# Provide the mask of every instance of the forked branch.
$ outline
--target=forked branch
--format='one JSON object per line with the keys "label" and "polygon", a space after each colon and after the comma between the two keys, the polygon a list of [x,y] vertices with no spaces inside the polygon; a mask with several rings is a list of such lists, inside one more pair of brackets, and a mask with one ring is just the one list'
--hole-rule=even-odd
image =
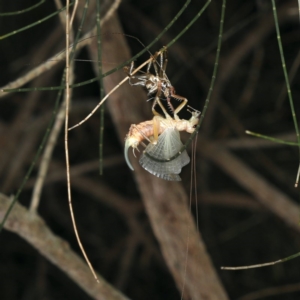
{"label": "forked branch", "polygon": [[[59,237],[53,234],[40,216],[36,214],[32,214],[20,204],[16,203],[4,226],[8,230],[17,234],[38,250],[41,254],[64,272],[79,286],[88,294],[93,298],[101,300],[105,299],[116,300],[127,300],[129,299],[111,286],[98,274],[99,284],[98,284],[91,275],[88,267],[84,261],[72,250],[67,242]],[[4,216],[11,202],[9,198],[2,194],[0,194],[0,222],[2,222]]]}

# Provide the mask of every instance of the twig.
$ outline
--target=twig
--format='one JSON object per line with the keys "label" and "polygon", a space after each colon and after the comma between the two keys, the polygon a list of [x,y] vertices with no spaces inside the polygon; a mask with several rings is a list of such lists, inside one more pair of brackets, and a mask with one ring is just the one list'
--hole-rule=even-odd
{"label": "twig", "polygon": [[55,122],[45,148],[41,161],[38,173],[32,196],[30,207],[30,211],[32,212],[36,211],[39,203],[42,189],[45,180],[52,154],[54,148],[59,134],[64,123],[65,107],[65,101],[63,101],[58,112],[56,117]]}
{"label": "twig", "polygon": [[[45,72],[64,60],[66,56],[66,51],[61,52],[56,54],[40,65],[27,73],[23,76],[8,84],[0,88],[0,98],[8,95],[8,93],[2,91],[8,89],[13,89],[18,88],[32,80]],[[96,26],[95,26],[82,37],[81,41],[78,42],[76,46],[76,51],[78,51],[84,47],[92,42],[92,38],[95,34],[96,30]],[[120,1],[116,0],[101,20],[101,25],[103,25],[109,18],[114,11],[119,7]]]}
{"label": "twig", "polygon": [[[252,149],[271,148],[275,148],[286,147],[286,144],[274,143],[274,141],[258,138],[254,138],[242,137],[244,138],[225,139],[218,141],[217,139],[216,144],[218,144],[222,147],[230,149]],[[273,137],[280,140],[288,141],[286,142],[296,143],[295,134],[294,132],[289,132],[282,134]]]}
{"label": "twig", "polygon": [[[194,300],[201,299],[227,299],[226,294],[215,272],[202,240],[199,236],[192,218],[187,206],[187,197],[181,185],[173,182],[166,182],[149,174],[140,167],[136,161],[133,161],[136,170],[134,174],[143,198],[153,229],[161,247],[166,262],[177,284],[179,290],[181,290],[186,268],[186,282],[185,289],[186,295]],[[111,113],[119,134],[121,140],[123,141],[127,130],[131,124],[137,122],[147,115],[142,112],[146,109],[146,105],[141,99],[146,99],[144,93],[137,89],[133,93],[132,88],[128,85],[123,85],[122,90],[120,89],[110,96],[107,106]],[[103,44],[103,52],[106,58],[117,63],[127,60],[129,56],[128,48],[125,42],[121,35],[119,39],[113,39],[105,40]],[[103,29],[103,32],[121,32],[122,30],[116,17],[112,17]],[[121,74],[115,73],[110,76],[105,78],[104,82],[106,90],[111,90],[120,80]],[[189,258],[187,264],[185,258],[187,241],[186,236],[188,227],[190,228],[189,239]],[[89,47],[92,56],[92,60],[96,60],[97,54],[96,44]]]}
{"label": "twig", "polygon": [[[9,93],[4,92],[1,90],[9,89],[13,89],[18,88],[27,83],[33,79],[39,76],[59,63],[60,63],[64,60],[66,56],[66,52],[64,51],[59,53],[58,53],[53,56],[48,60],[32,70],[27,73],[23,76],[8,84],[2,87],[0,87],[0,98],[5,96],[9,94]],[[94,35],[94,27],[92,30],[85,34],[81,40],[77,43],[76,47],[76,51],[80,50],[82,48],[90,43],[91,43],[92,39],[89,38]]]}
{"label": "twig", "polygon": [[[89,295],[94,299],[105,300],[127,300],[129,299],[111,286],[98,274],[99,283],[98,285],[90,275],[90,271],[83,260],[76,254],[72,250],[67,242],[59,237],[53,234],[39,215],[35,214],[30,214],[27,209],[17,203],[16,203],[4,226],[8,230],[16,233],[34,247],[50,261],[64,272]],[[1,222],[11,202],[8,197],[0,193],[0,222]]]}
{"label": "twig", "polygon": [[[208,132],[213,128],[212,123],[213,125],[214,118],[217,109],[224,89],[227,83],[234,74],[239,65],[239,63],[253,51],[270,32],[274,30],[273,14],[270,13],[261,20],[253,30],[248,33],[242,41],[233,49],[230,52],[227,56],[223,58],[218,77],[217,77],[213,95],[211,100],[211,104],[210,109],[207,114],[205,122],[203,128]],[[295,8],[295,4],[289,2],[282,6],[278,10],[278,16],[280,24],[281,23],[293,20],[292,19],[291,14],[291,8]],[[293,16],[293,17],[297,16],[298,19],[298,15]]]}
{"label": "twig", "polygon": [[295,230],[300,231],[299,220],[299,208],[288,196],[284,194],[277,188],[268,182],[260,175],[249,167],[242,161],[233,154],[219,146],[216,146],[208,141],[202,141],[200,150],[202,154],[213,162],[219,167],[224,170],[227,174],[233,178],[242,186],[258,199],[259,202],[265,206],[268,210],[276,215],[287,224],[295,229]]}
{"label": "twig", "polygon": [[87,255],[83,246],[78,232],[73,209],[72,201],[71,188],[70,169],[69,152],[68,133],[69,115],[71,94],[71,90],[70,85],[72,73],[72,68],[70,68],[70,57],[69,52],[70,34],[70,30],[72,26],[70,21],[69,8],[69,0],[67,0],[66,5],[66,68],[65,66],[66,72],[66,79],[65,83],[66,85],[65,94],[66,92],[65,99],[66,103],[65,116],[65,149],[66,172],[67,178],[67,182],[68,202],[73,226],[75,235],[79,246],[84,257],[97,283],[100,283],[98,278],[92,265]]}

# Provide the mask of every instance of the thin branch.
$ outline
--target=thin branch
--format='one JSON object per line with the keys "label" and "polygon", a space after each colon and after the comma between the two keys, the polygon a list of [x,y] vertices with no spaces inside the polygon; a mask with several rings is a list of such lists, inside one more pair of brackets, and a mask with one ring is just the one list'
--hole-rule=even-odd
{"label": "thin branch", "polygon": [[65,98],[66,102],[65,117],[65,154],[66,168],[67,182],[68,202],[73,226],[75,235],[79,246],[84,257],[96,281],[100,283],[98,278],[82,244],[77,228],[75,217],[72,204],[71,186],[70,171],[69,151],[68,134],[69,115],[71,94],[71,90],[70,85],[72,73],[72,68],[70,68],[69,50],[70,42],[70,31],[71,25],[69,11],[69,0],[67,0],[66,5],[66,65],[65,70],[66,68],[66,82],[65,80],[66,87],[65,91],[66,95]]}
{"label": "thin branch", "polygon": [[[173,182],[167,182],[153,176],[141,168],[136,160],[133,162],[136,170],[134,174],[150,219],[155,234],[159,242],[166,262],[174,278],[179,290],[181,290],[183,281],[185,280],[185,294],[194,300],[201,299],[228,299],[226,294],[219,280],[205,248],[204,244],[198,233],[187,205],[187,196],[181,184]],[[122,142],[130,125],[140,120],[145,120],[147,106],[141,99],[146,99],[145,95],[142,91],[137,89],[133,91],[131,85],[124,85],[110,96],[107,106],[111,113]],[[118,63],[129,59],[129,50],[124,38],[121,34],[119,39],[112,39],[106,40],[103,44],[103,53],[108,60]],[[123,74],[115,73],[104,79],[105,90],[111,90],[120,80]],[[122,30],[115,15],[103,28],[104,36],[106,32],[121,32]],[[89,47],[92,60],[96,61],[97,53],[96,42]],[[189,258],[186,266],[186,259],[187,228],[189,228]]]}
{"label": "thin branch", "polygon": [[220,146],[216,146],[208,141],[202,141],[201,143],[200,152],[215,164],[222,169],[238,183],[256,197],[260,203],[264,205],[268,210],[280,218],[288,225],[300,232],[299,219],[299,206],[295,203],[285,194],[266,180],[259,174],[253,170],[236,156]]}
{"label": "thin branch", "polygon": [[66,102],[64,100],[57,114],[54,125],[52,129],[43,154],[40,165],[37,177],[32,196],[30,207],[30,212],[35,212],[38,207],[41,195],[42,190],[48,169],[49,165],[56,142],[62,127],[64,123],[65,115],[65,106]]}
{"label": "thin branch", "polygon": [[[98,285],[90,275],[90,271],[85,262],[72,250],[67,242],[59,237],[53,234],[39,215],[30,213],[26,208],[17,203],[16,203],[4,226],[8,230],[16,233],[35,248],[45,257],[65,273],[92,298],[102,300],[127,300],[129,299],[111,286],[98,274],[99,283]],[[2,222],[4,216],[11,202],[9,198],[2,194],[0,194],[0,222]]]}

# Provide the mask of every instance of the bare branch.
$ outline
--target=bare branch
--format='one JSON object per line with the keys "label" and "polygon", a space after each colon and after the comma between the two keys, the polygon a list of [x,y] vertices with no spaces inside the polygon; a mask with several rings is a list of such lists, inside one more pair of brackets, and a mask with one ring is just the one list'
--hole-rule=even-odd
{"label": "bare branch", "polygon": [[[73,252],[68,243],[59,237],[53,234],[41,217],[36,214],[30,214],[27,209],[19,204],[16,204],[5,224],[5,229],[14,232],[24,239],[35,248],[50,261],[64,272],[89,295],[95,299],[103,300],[107,299],[112,300],[126,300],[127,298],[111,286],[98,274],[99,283],[97,283],[91,275],[89,269],[86,264],[77,254]],[[9,198],[2,194],[0,194],[0,222],[2,221],[3,217],[9,206],[10,202]]]}

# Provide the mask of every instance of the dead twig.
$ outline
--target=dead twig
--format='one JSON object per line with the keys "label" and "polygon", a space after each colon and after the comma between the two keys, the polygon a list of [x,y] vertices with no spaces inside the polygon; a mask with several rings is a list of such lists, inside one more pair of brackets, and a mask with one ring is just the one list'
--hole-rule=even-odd
{"label": "dead twig", "polygon": [[[34,247],[44,256],[64,272],[79,286],[88,294],[95,299],[103,300],[107,299],[114,300],[127,300],[129,299],[111,286],[98,274],[99,285],[90,274],[90,271],[85,262],[76,254],[72,250],[66,241],[55,235],[51,231],[47,226],[41,217],[36,214],[31,214],[24,207],[17,203],[16,203],[4,226],[8,230],[16,233]],[[2,194],[0,194],[0,222],[1,222],[10,204],[9,198]]]}
{"label": "dead twig", "polygon": [[[133,161],[136,170],[134,174],[151,222],[153,229],[161,247],[166,262],[177,284],[179,290],[181,291],[185,283],[185,297],[195,299],[227,299],[227,296],[217,276],[209,257],[206,252],[204,244],[198,233],[187,205],[187,196],[180,184],[161,180],[147,173],[138,165],[137,161]],[[131,124],[148,118],[144,112],[147,107],[146,103],[141,99],[146,99],[146,95],[136,88],[133,92],[129,85],[123,85],[122,89],[119,88],[115,93],[110,96],[107,106],[111,113],[119,134],[121,140],[123,141],[127,130]],[[119,39],[104,39],[103,48],[103,53],[108,60],[118,63],[125,61],[129,58],[129,49],[121,35]],[[120,82],[124,75],[119,73],[115,73],[104,79],[105,89],[109,91]],[[121,32],[122,30],[115,15],[104,25],[103,32]],[[93,62],[97,56],[96,42],[89,47]]]}
{"label": "dead twig", "polygon": [[295,230],[300,231],[299,222],[299,207],[290,198],[268,182],[259,174],[253,170],[237,157],[225,149],[219,146],[216,146],[208,141],[202,141],[200,151],[205,157],[209,159],[219,167],[222,169],[237,182],[257,198],[259,202],[265,206],[269,211],[273,213],[281,219],[288,225],[294,228]]}

